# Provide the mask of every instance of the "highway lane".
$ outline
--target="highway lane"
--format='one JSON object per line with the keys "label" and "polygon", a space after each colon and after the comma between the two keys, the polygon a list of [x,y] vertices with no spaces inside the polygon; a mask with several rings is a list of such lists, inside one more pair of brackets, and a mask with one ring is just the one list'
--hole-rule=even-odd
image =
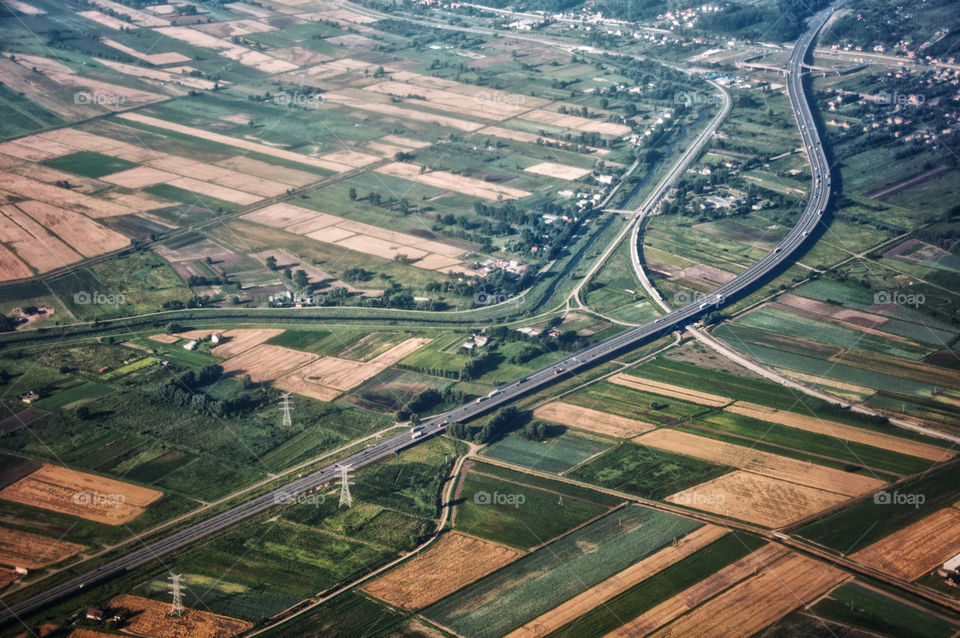
{"label": "highway lane", "polygon": [[545,388],[559,379],[581,371],[600,361],[681,328],[695,321],[703,314],[723,307],[734,296],[752,289],[768,273],[782,264],[801,246],[819,222],[830,197],[830,178],[826,159],[802,85],[802,61],[824,23],[845,0],[841,0],[812,17],[809,28],[796,43],[787,65],[787,85],[790,101],[810,161],[813,184],[811,196],[798,223],[774,250],[735,278],[703,299],[679,308],[647,324],[630,329],[567,357],[473,402],[466,404],[426,421],[415,431],[408,431],[376,443],[340,461],[214,516],[117,558],[85,574],[66,581],[0,611],[0,625],[22,618],[42,608],[181,548],[339,478],[342,467],[357,469],[399,452],[443,431],[451,421],[466,421],[508,404],[520,396]]}

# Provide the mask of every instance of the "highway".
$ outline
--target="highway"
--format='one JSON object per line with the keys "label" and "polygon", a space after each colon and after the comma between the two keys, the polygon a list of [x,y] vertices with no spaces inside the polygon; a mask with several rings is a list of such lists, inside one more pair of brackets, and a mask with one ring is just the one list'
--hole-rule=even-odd
{"label": "highway", "polygon": [[706,297],[672,311],[647,324],[630,329],[567,357],[473,402],[458,407],[424,422],[416,432],[409,431],[393,436],[306,476],[108,562],[89,572],[66,581],[0,611],[0,625],[22,618],[40,609],[190,544],[339,478],[342,467],[357,469],[399,452],[445,430],[449,423],[469,420],[506,405],[521,396],[544,388],[567,376],[581,371],[618,353],[631,349],[695,322],[702,314],[722,308],[730,299],[755,288],[765,276],[782,264],[803,244],[819,222],[830,197],[829,169],[802,86],[802,62],[819,31],[832,14],[846,0],[841,0],[811,18],[809,29],[797,41],[787,65],[787,86],[790,102],[810,161],[813,184],[811,196],[798,223],[774,250],[735,278]]}

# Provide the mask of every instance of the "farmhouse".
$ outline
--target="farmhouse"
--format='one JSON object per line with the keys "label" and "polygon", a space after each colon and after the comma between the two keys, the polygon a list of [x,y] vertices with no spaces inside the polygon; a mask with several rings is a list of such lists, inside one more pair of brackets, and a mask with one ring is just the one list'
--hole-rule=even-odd
{"label": "farmhouse", "polygon": [[32,390],[18,396],[23,403],[30,404],[39,399],[39,395],[34,391]]}

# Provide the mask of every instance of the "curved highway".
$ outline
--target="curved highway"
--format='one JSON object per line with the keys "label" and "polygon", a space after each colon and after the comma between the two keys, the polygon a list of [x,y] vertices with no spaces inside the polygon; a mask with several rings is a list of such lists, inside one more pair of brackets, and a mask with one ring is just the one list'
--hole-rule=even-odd
{"label": "curved highway", "polygon": [[735,278],[706,297],[666,314],[651,322],[626,331],[568,357],[481,398],[426,421],[417,429],[386,439],[331,465],[113,560],[85,574],[66,581],[0,611],[0,625],[17,620],[57,601],[71,596],[251,517],[339,478],[343,466],[355,469],[389,456],[441,432],[453,421],[465,421],[505,405],[525,394],[542,389],[558,379],[580,371],[600,361],[681,328],[695,321],[703,314],[724,306],[730,298],[755,288],[766,275],[789,259],[819,223],[830,197],[830,178],[826,159],[802,85],[802,63],[810,46],[827,20],[845,0],[841,0],[811,18],[809,30],[797,41],[787,66],[787,85],[790,102],[810,161],[813,184],[812,195],[798,223],[774,250]]}

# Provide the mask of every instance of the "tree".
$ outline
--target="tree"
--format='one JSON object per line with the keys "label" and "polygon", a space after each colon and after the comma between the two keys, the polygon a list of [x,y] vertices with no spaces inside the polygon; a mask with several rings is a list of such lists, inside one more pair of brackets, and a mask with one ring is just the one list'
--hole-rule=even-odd
{"label": "tree", "polygon": [[173,334],[185,331],[184,328],[181,324],[175,322],[171,322],[167,324],[165,330],[166,334]]}
{"label": "tree", "polygon": [[309,287],[309,278],[306,272],[302,269],[298,269],[294,274],[293,281],[296,286],[301,289],[305,289]]}
{"label": "tree", "polygon": [[350,187],[349,192],[348,194],[351,201],[355,201],[357,198],[357,191],[355,187]]}
{"label": "tree", "polygon": [[273,270],[277,270],[277,261],[275,257],[271,255],[266,258],[265,262],[268,269]]}

